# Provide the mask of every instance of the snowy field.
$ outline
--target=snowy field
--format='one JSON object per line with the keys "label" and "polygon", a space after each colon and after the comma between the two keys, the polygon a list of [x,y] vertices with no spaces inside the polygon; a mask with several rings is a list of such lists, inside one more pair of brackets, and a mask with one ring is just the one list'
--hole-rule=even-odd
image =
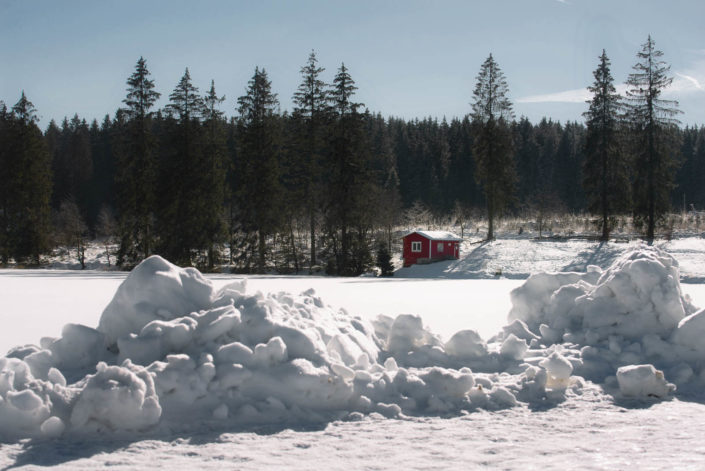
{"label": "snowy field", "polygon": [[[77,409],[96,420],[101,399],[129,416],[131,403],[105,396],[105,385],[125,380],[114,370],[103,370],[109,381],[100,388],[81,385],[85,392],[78,400],[52,396],[44,406],[10,383],[22,374],[17,362],[2,369],[0,397],[27,412],[13,417],[0,400],[0,469],[93,469],[100,468],[137,469],[155,465],[175,469],[269,468],[392,469],[466,469],[484,466],[505,469],[664,469],[702,469],[705,464],[705,409],[703,398],[702,350],[685,330],[699,336],[704,330],[697,313],[682,333],[662,317],[676,305],[705,307],[705,244],[702,238],[691,238],[661,244],[680,264],[682,299],[669,280],[668,258],[643,252],[647,265],[624,261],[601,281],[590,274],[566,281],[552,276],[524,286],[527,274],[539,271],[586,271],[591,264],[606,270],[636,244],[596,244],[583,241],[556,242],[506,241],[466,248],[462,260],[400,270],[394,279],[248,276],[246,294],[315,291],[299,298],[266,298],[279,319],[274,323],[285,343],[268,342],[257,349],[281,368],[301,343],[286,335],[307,333],[304,320],[285,320],[289,307],[322,299],[322,305],[306,312],[315,320],[344,308],[335,327],[348,333],[352,315],[371,323],[380,313],[398,321],[385,327],[375,323],[375,335],[387,338],[382,350],[358,335],[342,339],[320,357],[345,383],[366,383],[364,397],[372,399],[372,406],[344,404],[345,414],[322,412],[291,391],[276,396],[278,386],[254,363],[247,368],[260,380],[258,388],[273,397],[266,412],[254,401],[258,414],[253,420],[240,399],[207,408],[210,416],[189,417],[200,426],[175,426],[179,404],[199,404],[185,384],[195,381],[175,360],[156,372],[158,392],[163,390],[169,368],[173,366],[182,403],[171,403],[162,396],[162,420],[155,426],[146,424],[150,413],[144,400],[131,425],[117,416],[100,421],[79,421]],[[0,351],[28,343],[39,344],[42,337],[60,338],[64,323],[81,324],[113,333],[125,327],[100,316],[128,274],[114,272],[38,271],[0,270]],[[636,315],[645,312],[643,293],[662,292],[662,298],[651,296],[650,305],[664,306],[638,325],[649,325],[636,341],[627,333],[596,324],[594,305],[572,295],[581,312],[566,311],[558,295],[552,302],[541,297],[567,283],[579,283],[562,294],[601,285],[620,299],[620,310],[602,301],[600,310],[619,318],[629,306]],[[59,360],[92,351],[85,333],[69,329],[60,343],[40,342],[54,354],[59,373],[47,373],[48,364],[26,360],[57,391],[76,374]],[[621,365],[631,357],[636,365],[660,358],[666,382],[653,375],[640,379],[626,369],[619,379],[599,365]],[[150,285],[143,278],[131,289],[145,300],[165,303],[164,286]],[[135,352],[131,358],[154,355],[154,347],[142,333],[120,349]],[[337,404],[338,385],[309,389],[323,403]],[[216,355],[217,374],[200,397],[215,397],[226,378]],[[593,326],[588,335],[558,322],[558,311]],[[30,431],[46,405],[59,420],[43,422],[41,434]],[[361,349],[381,362],[363,365],[345,355]],[[240,277],[214,274],[208,277],[217,291]],[[474,329],[484,341],[465,335],[462,344],[451,342],[455,331]],[[510,311],[532,331],[506,328]],[[395,378],[396,391],[380,390],[385,373]],[[397,314],[418,314],[427,329],[421,329],[411,319]],[[28,431],[12,438],[11,419]],[[523,285],[523,290],[512,305],[509,292]],[[560,348],[546,340],[563,336]],[[73,432],[62,433],[70,415]],[[680,383],[675,394],[667,381]],[[455,368],[469,364],[473,373]],[[597,289],[587,298],[600,300]],[[396,385],[404,371],[405,385]],[[241,355],[230,348],[224,355]],[[191,278],[182,278],[185,290]],[[242,307],[243,325],[248,311]],[[60,407],[75,409],[71,415]]]}

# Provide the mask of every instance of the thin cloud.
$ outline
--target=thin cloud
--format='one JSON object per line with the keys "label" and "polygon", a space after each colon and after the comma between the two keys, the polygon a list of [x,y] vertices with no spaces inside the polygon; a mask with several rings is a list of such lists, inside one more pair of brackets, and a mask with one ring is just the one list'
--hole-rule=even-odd
{"label": "thin cloud", "polygon": [[699,90],[702,92],[703,88],[699,80],[692,76],[682,73],[676,72],[675,75],[676,75],[669,90],[671,92],[683,92]]}
{"label": "thin cloud", "polygon": [[515,101],[518,103],[544,103],[548,102],[571,103],[583,103],[587,100],[589,100],[591,95],[587,88],[582,88],[580,89],[576,89],[553,93],[527,96],[519,98]]}
{"label": "thin cloud", "polygon": [[[526,96],[517,99],[516,103],[584,103],[592,98],[592,95],[587,88],[581,88],[552,93]],[[664,94],[672,96],[705,91],[705,87],[703,87],[703,78],[699,79],[695,76],[679,72],[675,72],[675,76],[671,86],[664,90]],[[618,84],[614,87],[620,95],[625,96],[628,86],[625,84]]]}

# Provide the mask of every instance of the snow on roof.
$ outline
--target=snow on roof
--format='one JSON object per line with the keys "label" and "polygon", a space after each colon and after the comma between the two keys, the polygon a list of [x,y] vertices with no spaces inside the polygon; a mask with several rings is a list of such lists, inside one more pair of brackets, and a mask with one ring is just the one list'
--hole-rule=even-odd
{"label": "snow on roof", "polygon": [[404,237],[414,233],[417,233],[428,239],[433,240],[441,240],[462,241],[463,239],[454,234],[450,232],[442,231],[412,231],[407,234]]}

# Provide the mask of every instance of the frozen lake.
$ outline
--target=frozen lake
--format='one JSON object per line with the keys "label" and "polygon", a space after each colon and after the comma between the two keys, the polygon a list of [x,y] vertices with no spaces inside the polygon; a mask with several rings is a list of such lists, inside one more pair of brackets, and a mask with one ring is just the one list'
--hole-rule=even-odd
{"label": "frozen lake", "polygon": [[[249,276],[247,292],[274,292],[283,291],[298,293],[313,287],[326,304],[371,319],[380,314],[394,316],[403,313],[420,315],[432,330],[447,340],[456,330],[475,329],[485,338],[492,336],[506,323],[506,316],[510,308],[509,292],[521,284],[522,280],[442,280],[304,277]],[[101,313],[127,274],[112,272],[87,272],[44,270],[21,271],[15,270],[0,270],[0,318],[6,327],[0,335],[0,351],[5,352],[14,346],[29,343],[38,343],[43,336],[59,337],[64,323],[78,323],[93,327],[97,326]],[[239,276],[209,275],[209,279],[219,288],[243,277]]]}
{"label": "frozen lake", "polygon": [[[509,292],[520,285],[524,280],[475,280],[347,278],[292,276],[242,276],[217,274],[207,276],[217,288],[245,277],[248,281],[248,292],[274,292],[283,291],[298,293],[311,288],[329,305],[345,309],[351,314],[373,319],[380,314],[395,316],[403,313],[420,315],[431,329],[445,340],[461,329],[475,329],[485,340],[495,334],[506,322],[506,317],[511,307]],[[0,353],[15,346],[30,343],[38,344],[41,337],[59,337],[65,323],[76,323],[96,327],[102,312],[127,274],[122,272],[104,272],[48,270],[0,270],[0,318],[5,327],[0,334]],[[682,290],[691,296],[696,306],[705,306],[705,284],[682,283]]]}

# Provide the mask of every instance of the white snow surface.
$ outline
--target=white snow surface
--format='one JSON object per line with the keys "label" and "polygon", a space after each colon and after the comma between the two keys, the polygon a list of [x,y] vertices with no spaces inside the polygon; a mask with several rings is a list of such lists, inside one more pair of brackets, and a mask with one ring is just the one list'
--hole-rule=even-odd
{"label": "white snow surface", "polygon": [[374,319],[331,307],[311,288],[298,294],[250,292],[244,280],[217,287],[195,270],[179,268],[156,256],[146,260],[123,281],[95,327],[67,323],[60,336],[10,350],[0,361],[0,442],[0,466],[16,468],[39,466],[76,469],[108,466],[126,469],[148,467],[155,462],[177,469],[223,467],[223,461],[244,469],[278,467],[309,468],[313,459],[321,467],[430,468],[458,469],[483,465],[511,469],[530,467],[598,469],[638,466],[641,470],[663,468],[678,456],[679,467],[698,469],[705,451],[698,441],[705,377],[705,350],[699,341],[705,334],[705,317],[683,293],[678,260],[659,248],[639,244],[621,252],[608,266],[585,266],[583,272],[537,273],[512,292],[508,323],[491,338],[467,327],[452,335],[439,336],[426,326],[427,319],[414,314],[381,315]]}
{"label": "white snow surface", "polygon": [[409,235],[413,233],[417,233],[430,240],[441,240],[448,241],[446,240],[457,241],[462,241],[463,239],[456,235],[450,232],[444,231],[425,231],[420,230],[416,231],[412,231],[405,235]]}

